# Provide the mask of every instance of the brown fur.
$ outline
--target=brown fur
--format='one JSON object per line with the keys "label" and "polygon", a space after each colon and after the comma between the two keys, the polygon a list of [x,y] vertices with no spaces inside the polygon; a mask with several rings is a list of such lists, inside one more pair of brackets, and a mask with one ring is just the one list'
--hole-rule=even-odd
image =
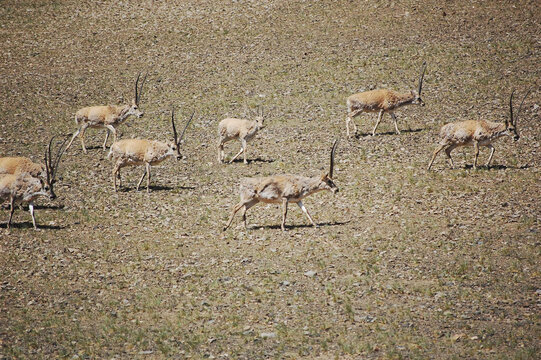
{"label": "brown fur", "polygon": [[147,183],[147,192],[149,192],[150,176],[150,169],[151,165],[157,165],[169,157],[176,157],[178,161],[180,157],[177,150],[177,146],[173,143],[166,143],[154,140],[136,139],[126,139],[115,142],[111,147],[108,157],[109,159],[113,158],[115,163],[113,170],[113,176],[114,190],[117,191],[116,180],[118,178],[122,187],[120,169],[127,166],[145,165],[145,171],[137,186],[137,191],[145,176],[148,174]]}
{"label": "brown fur", "polygon": [[24,157],[2,157],[0,160],[0,174],[15,174],[26,173],[31,175],[31,176],[40,178],[45,181],[46,177],[46,170],[45,165],[41,164],[35,163],[28,158]]}
{"label": "brown fur", "polygon": [[486,165],[488,167],[491,161],[495,150],[492,144],[495,140],[505,135],[511,136],[517,141],[519,137],[516,126],[506,121],[505,123],[499,123],[483,120],[469,120],[460,122],[450,123],[443,126],[440,131],[440,146],[435,150],[428,166],[429,171],[438,153],[445,148],[445,152],[449,160],[451,167],[454,168],[454,164],[451,155],[452,150],[458,147],[467,146],[474,146],[475,150],[475,156],[473,168],[476,169],[480,146],[485,146],[491,149],[490,155]]}
{"label": "brown fur", "polygon": [[288,174],[257,178],[245,178],[241,179],[239,188],[240,202],[235,205],[229,220],[224,230],[226,230],[231,224],[235,214],[242,209],[242,215],[245,228],[247,228],[246,219],[246,211],[253,206],[260,202],[267,203],[281,203],[283,207],[283,217],[281,225],[282,230],[285,231],[285,223],[288,203],[293,202],[297,204],[303,211],[311,222],[313,226],[317,226],[302,203],[302,199],[310,195],[320,191],[327,190],[334,192],[339,190],[326,172],[321,175],[313,177],[307,177]]}
{"label": "brown fur", "polygon": [[389,113],[394,121],[396,132],[400,134],[394,113],[395,110],[403,106],[413,104],[417,104],[424,106],[422,99],[413,91],[406,93],[400,93],[392,90],[384,89],[379,89],[355,94],[348,97],[346,102],[348,114],[346,120],[347,136],[350,136],[349,127],[349,122],[353,122],[355,132],[357,132],[357,128],[353,118],[364,112],[368,113],[373,112],[379,113],[377,121],[372,133],[374,135],[384,113]]}
{"label": "brown fur", "polygon": [[302,199],[314,193],[325,190],[331,191],[335,193],[339,191],[332,178],[335,152],[338,144],[338,138],[334,143],[331,152],[329,173],[323,173],[319,176],[309,177],[288,174],[254,178],[245,178],[241,179],[239,188],[240,198],[240,202],[235,205],[224,231],[230,226],[236,213],[242,209],[242,215],[245,228],[247,228],[246,217],[246,211],[253,206],[260,202],[269,203],[281,203],[283,211],[281,229],[285,232],[285,225],[288,203],[293,202],[297,204],[306,215],[313,226],[317,226],[302,202]]}
{"label": "brown fur", "polygon": [[264,127],[264,121],[263,116],[259,116],[253,121],[244,119],[230,118],[226,118],[219,123],[219,128],[218,132],[220,137],[218,149],[218,161],[221,163],[224,157],[224,145],[225,143],[234,139],[238,139],[241,143],[241,149],[230,161],[231,164],[240,154],[243,154],[245,164],[247,163],[246,154],[246,150],[247,142],[251,140],[256,135],[258,131]]}
{"label": "brown fur", "polygon": [[139,118],[143,116],[144,113],[140,111],[134,99],[131,104],[116,106],[118,105],[95,106],[83,108],[76,112],[75,119],[78,128],[72,137],[66,149],[67,150],[71,145],[74,139],[78,136],[80,137],[84,153],[88,153],[84,142],[84,135],[87,128],[106,128],[107,132],[105,140],[102,147],[105,150],[110,131],[113,135],[113,143],[116,142],[117,136],[116,127],[124,122],[129,116],[133,115]]}
{"label": "brown fur", "polygon": [[29,204],[29,210],[31,214],[34,228],[37,229],[34,213],[33,201],[40,196],[46,196],[48,195],[42,181],[37,178],[32,176],[27,173],[20,173],[16,174],[8,174],[0,175],[0,200],[9,200],[10,204],[10,214],[7,225],[7,229],[9,230],[16,204],[25,202]]}

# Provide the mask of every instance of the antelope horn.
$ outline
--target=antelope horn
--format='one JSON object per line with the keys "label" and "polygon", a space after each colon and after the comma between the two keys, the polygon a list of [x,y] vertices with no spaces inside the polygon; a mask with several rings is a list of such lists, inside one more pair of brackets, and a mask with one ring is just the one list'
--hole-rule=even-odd
{"label": "antelope horn", "polygon": [[[511,94],[509,102],[510,112],[510,123],[513,124],[513,97],[516,90],[517,89],[513,89],[512,93]],[[506,119],[506,127],[509,122]]]}
{"label": "antelope horn", "polygon": [[52,179],[54,182],[58,168],[61,158],[65,151],[66,150],[65,145],[69,138],[69,135],[68,135],[61,144],[59,148],[55,159],[54,164],[52,171]]}
{"label": "antelope horn", "polygon": [[174,143],[178,146],[178,136],[175,124],[174,115],[174,107],[172,107],[171,121],[172,123],[174,139]]}
{"label": "antelope horn", "polygon": [[419,80],[418,96],[420,96],[421,95],[422,85],[426,68],[426,61],[424,61],[422,65],[422,67]]}
{"label": "antelope horn", "polygon": [[45,151],[44,158],[46,169],[47,184],[50,186],[52,178],[51,173],[51,146],[52,142],[55,137],[56,136],[53,136],[50,141]]}
{"label": "antelope horn", "polygon": [[137,105],[139,101],[138,97],[139,99],[138,90],[138,83],[140,78],[141,72],[139,72],[139,73],[136,80],[135,85],[135,102]]}
{"label": "antelope horn", "polygon": [[145,83],[148,73],[148,71],[143,78],[142,83],[141,81],[141,86],[140,86],[137,100],[136,104],[139,105],[140,100],[142,93],[143,87]]}
{"label": "antelope horn", "polygon": [[516,126],[517,121],[521,112],[522,107],[525,100],[531,91],[532,89],[530,88],[522,100],[521,105],[520,103],[519,109],[516,114],[514,124]]}
{"label": "antelope horn", "polygon": [[336,150],[339,140],[340,139],[336,139],[334,143],[331,151],[330,164],[329,176],[332,180],[333,176],[334,160]]}
{"label": "antelope horn", "polygon": [[183,138],[186,130],[193,118],[195,114],[195,112],[194,110],[190,118],[186,124],[186,126],[184,128],[182,132],[179,140],[179,145],[181,140],[182,141]]}

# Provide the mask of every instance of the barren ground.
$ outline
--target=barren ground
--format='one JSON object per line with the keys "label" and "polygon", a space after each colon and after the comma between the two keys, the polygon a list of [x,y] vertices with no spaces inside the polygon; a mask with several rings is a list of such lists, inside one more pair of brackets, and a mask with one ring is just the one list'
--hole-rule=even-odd
{"label": "barren ground", "polygon": [[[541,148],[540,100],[541,12],[538,1],[166,1],[39,1],[5,0],[0,3],[0,155],[24,155],[39,161],[50,136],[74,132],[74,111],[84,106],[128,101],[133,93],[133,82],[138,71],[149,70],[141,105],[146,115],[119,128],[123,138],[140,137],[170,140],[169,108],[175,104],[182,122],[195,109],[196,117],[183,146],[183,161],[169,160],[153,170],[151,194],[133,189],[143,168],[124,170],[125,188],[117,193],[112,192],[111,165],[101,147],[104,130],[87,131],[88,155],[83,154],[78,139],[61,164],[57,201],[40,200],[36,214],[41,231],[33,231],[28,212],[16,211],[12,232],[6,233],[7,210],[0,213],[0,358],[241,358],[499,358],[534,359],[540,351]],[[304,201],[321,228],[313,229],[296,206],[290,208],[287,233],[280,232],[280,207],[258,205],[248,212],[249,231],[244,231],[238,215],[230,231],[220,231],[236,201],[239,178],[287,172],[314,176],[328,167],[328,152],[335,137],[341,137],[335,179],[341,192],[315,194]],[[528,88],[533,88],[518,122],[521,140],[515,143],[508,137],[498,140],[492,167],[472,170],[473,149],[454,150],[456,169],[450,170],[442,153],[429,173],[425,169],[443,123],[467,119],[505,120],[511,89],[517,88],[516,106]],[[360,132],[358,138],[345,138],[345,97],[355,92],[381,87],[407,91],[416,88],[420,63],[428,62],[423,90],[424,108],[414,106],[397,111],[402,134],[397,136],[387,114],[376,137],[367,136],[377,115],[363,115],[356,119]],[[261,104],[268,115],[267,126],[248,146],[249,164],[217,165],[217,122],[227,116],[244,116],[245,105],[254,110]],[[228,157],[238,150],[238,143],[227,144]],[[481,149],[480,161],[487,161],[488,149]]]}

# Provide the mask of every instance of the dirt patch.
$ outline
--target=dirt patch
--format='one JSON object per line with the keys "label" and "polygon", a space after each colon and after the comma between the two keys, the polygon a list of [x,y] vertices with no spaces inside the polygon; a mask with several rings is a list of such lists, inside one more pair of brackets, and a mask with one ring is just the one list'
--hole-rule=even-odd
{"label": "dirt patch", "polygon": [[[39,161],[49,136],[75,132],[74,112],[84,106],[130,101],[137,72],[150,72],[141,102],[146,115],[120,126],[121,138],[137,137],[172,140],[168,111],[175,104],[180,124],[194,109],[197,113],[184,141],[182,161],[169,160],[152,170],[152,193],[134,191],[142,167],[124,171],[124,192],[112,192],[111,165],[100,147],[106,132],[89,129],[86,137],[89,153],[84,155],[77,140],[62,161],[56,202],[41,201],[35,215],[42,231],[33,232],[28,212],[17,211],[10,235],[0,228],[0,358],[360,358],[536,358],[539,348],[540,165],[540,11],[537,1],[501,2],[335,1],[141,1],[66,1],[4,1],[0,10],[0,155],[25,155]],[[277,206],[256,206],[248,211],[249,231],[244,232],[239,215],[230,231],[220,232],[236,201],[239,178],[289,172],[313,176],[328,167],[328,152],[335,137],[341,137],[335,173],[339,194],[319,193],[304,201],[320,229],[311,228],[299,209],[291,207],[285,234],[279,230],[281,212]],[[492,167],[472,171],[473,150],[455,150],[456,170],[451,170],[441,154],[430,173],[425,170],[442,124],[464,119],[504,120],[508,115],[508,98],[515,87],[520,95],[533,88],[519,120],[520,141],[498,140]],[[415,88],[421,62],[429,63],[422,90],[426,107],[409,107],[397,112],[402,135],[395,135],[391,118],[386,114],[375,138],[367,136],[376,121],[375,114],[356,117],[361,136],[345,139],[345,98],[354,92],[382,87],[406,91]],[[269,115],[267,127],[248,145],[248,164],[217,165],[217,124],[225,116],[245,116],[245,106],[254,109],[261,104]],[[239,144],[227,143],[229,157],[237,151]],[[480,163],[488,157],[488,150],[481,150]],[[9,214],[2,209],[2,227]]]}

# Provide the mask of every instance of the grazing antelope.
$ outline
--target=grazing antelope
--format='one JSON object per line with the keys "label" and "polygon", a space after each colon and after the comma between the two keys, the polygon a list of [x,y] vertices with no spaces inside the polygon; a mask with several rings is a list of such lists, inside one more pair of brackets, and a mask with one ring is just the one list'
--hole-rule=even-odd
{"label": "grazing antelope", "polygon": [[426,105],[421,98],[422,85],[427,62],[424,62],[421,71],[419,81],[419,86],[417,92],[413,91],[402,93],[386,89],[378,89],[355,94],[348,97],[346,102],[347,108],[346,128],[348,137],[350,136],[349,123],[352,122],[356,134],[357,128],[353,118],[364,112],[378,112],[378,118],[375,126],[372,132],[372,136],[374,136],[384,113],[389,113],[393,120],[397,135],[400,134],[397,124],[397,119],[394,111],[399,108],[408,105],[416,104],[422,106]]}
{"label": "grazing antelope", "polygon": [[49,142],[44,157],[45,164],[34,163],[31,159],[24,157],[4,157],[0,158],[0,174],[10,174],[15,175],[22,174],[26,174],[39,179],[42,183],[46,185],[51,199],[55,199],[56,195],[54,192],[54,185],[56,182],[56,174],[60,160],[65,150],[64,146],[67,140],[67,137],[59,148],[53,160],[52,151],[51,150],[55,136],[53,136]]}
{"label": "grazing antelope", "polygon": [[40,196],[48,196],[52,199],[47,185],[43,184],[43,182],[27,173],[18,173],[17,175],[11,174],[6,174],[0,175],[0,199],[5,200],[9,200],[10,206],[10,213],[7,225],[9,231],[16,204],[23,203],[28,203],[34,229],[37,229],[34,213],[34,208],[33,201]]}
{"label": "grazing antelope", "polygon": [[132,104],[120,105],[93,106],[83,108],[76,112],[75,121],[78,128],[73,135],[66,149],[69,149],[75,138],[79,135],[84,153],[88,153],[84,141],[84,135],[87,128],[106,128],[107,131],[103,147],[104,152],[110,131],[113,135],[113,144],[117,139],[116,131],[116,127],[124,122],[131,115],[141,118],[144,114],[139,108],[141,95],[142,91],[147,75],[145,75],[138,90],[138,85],[141,73],[139,73],[135,83],[135,96],[131,103]]}
{"label": "grazing antelope", "polygon": [[512,137],[514,141],[518,141],[520,137],[517,131],[517,121],[524,102],[530,91],[527,92],[522,101],[518,111],[515,117],[513,117],[513,96],[515,91],[513,90],[510,99],[510,120],[506,119],[504,123],[497,123],[485,120],[471,120],[446,124],[440,129],[440,137],[441,139],[439,147],[434,151],[428,167],[429,171],[438,153],[445,148],[445,151],[452,169],[454,165],[451,155],[454,148],[465,146],[474,146],[475,154],[473,168],[476,169],[480,146],[485,146],[491,149],[490,155],[486,165],[488,167],[492,159],[495,149],[491,143],[497,139],[505,135]]}
{"label": "grazing antelope", "polygon": [[117,191],[116,179],[120,180],[118,185],[122,187],[120,169],[127,166],[132,166],[145,164],[145,171],[137,185],[137,192],[145,176],[148,174],[147,181],[147,194],[149,191],[150,179],[151,175],[150,173],[151,165],[157,165],[169,157],[176,157],[177,161],[181,158],[180,149],[180,143],[188,126],[193,118],[195,111],[192,114],[181,134],[180,138],[178,138],[174,119],[174,109],[171,120],[173,129],[174,142],[169,142],[165,143],[160,141],[140,139],[127,139],[116,142],[112,144],[108,157],[109,159],[113,158],[115,162],[112,175],[113,177],[114,190]]}
{"label": "grazing antelope", "polygon": [[253,206],[260,202],[269,203],[282,203],[282,218],[281,229],[285,232],[285,225],[288,203],[293,202],[297,204],[306,215],[313,226],[318,227],[302,202],[302,199],[314,193],[325,190],[331,191],[334,193],[338,192],[338,188],[334,182],[333,177],[334,157],[338,141],[337,139],[333,145],[330,158],[330,168],[328,173],[323,172],[320,176],[308,177],[287,174],[258,178],[243,178],[240,182],[239,193],[240,191],[240,202],[235,205],[224,231],[230,226],[236,213],[242,209],[242,216],[245,228],[247,230],[246,217],[246,211]]}
{"label": "grazing antelope", "polygon": [[231,159],[229,163],[232,163],[236,158],[242,154],[244,154],[244,163],[247,164],[246,151],[247,142],[251,140],[257,133],[260,129],[264,128],[264,121],[263,112],[261,108],[254,121],[244,119],[230,118],[223,119],[219,124],[219,138],[220,136],[218,151],[218,160],[221,164],[224,158],[224,144],[229,141],[235,139],[239,139],[241,143],[241,150]]}

